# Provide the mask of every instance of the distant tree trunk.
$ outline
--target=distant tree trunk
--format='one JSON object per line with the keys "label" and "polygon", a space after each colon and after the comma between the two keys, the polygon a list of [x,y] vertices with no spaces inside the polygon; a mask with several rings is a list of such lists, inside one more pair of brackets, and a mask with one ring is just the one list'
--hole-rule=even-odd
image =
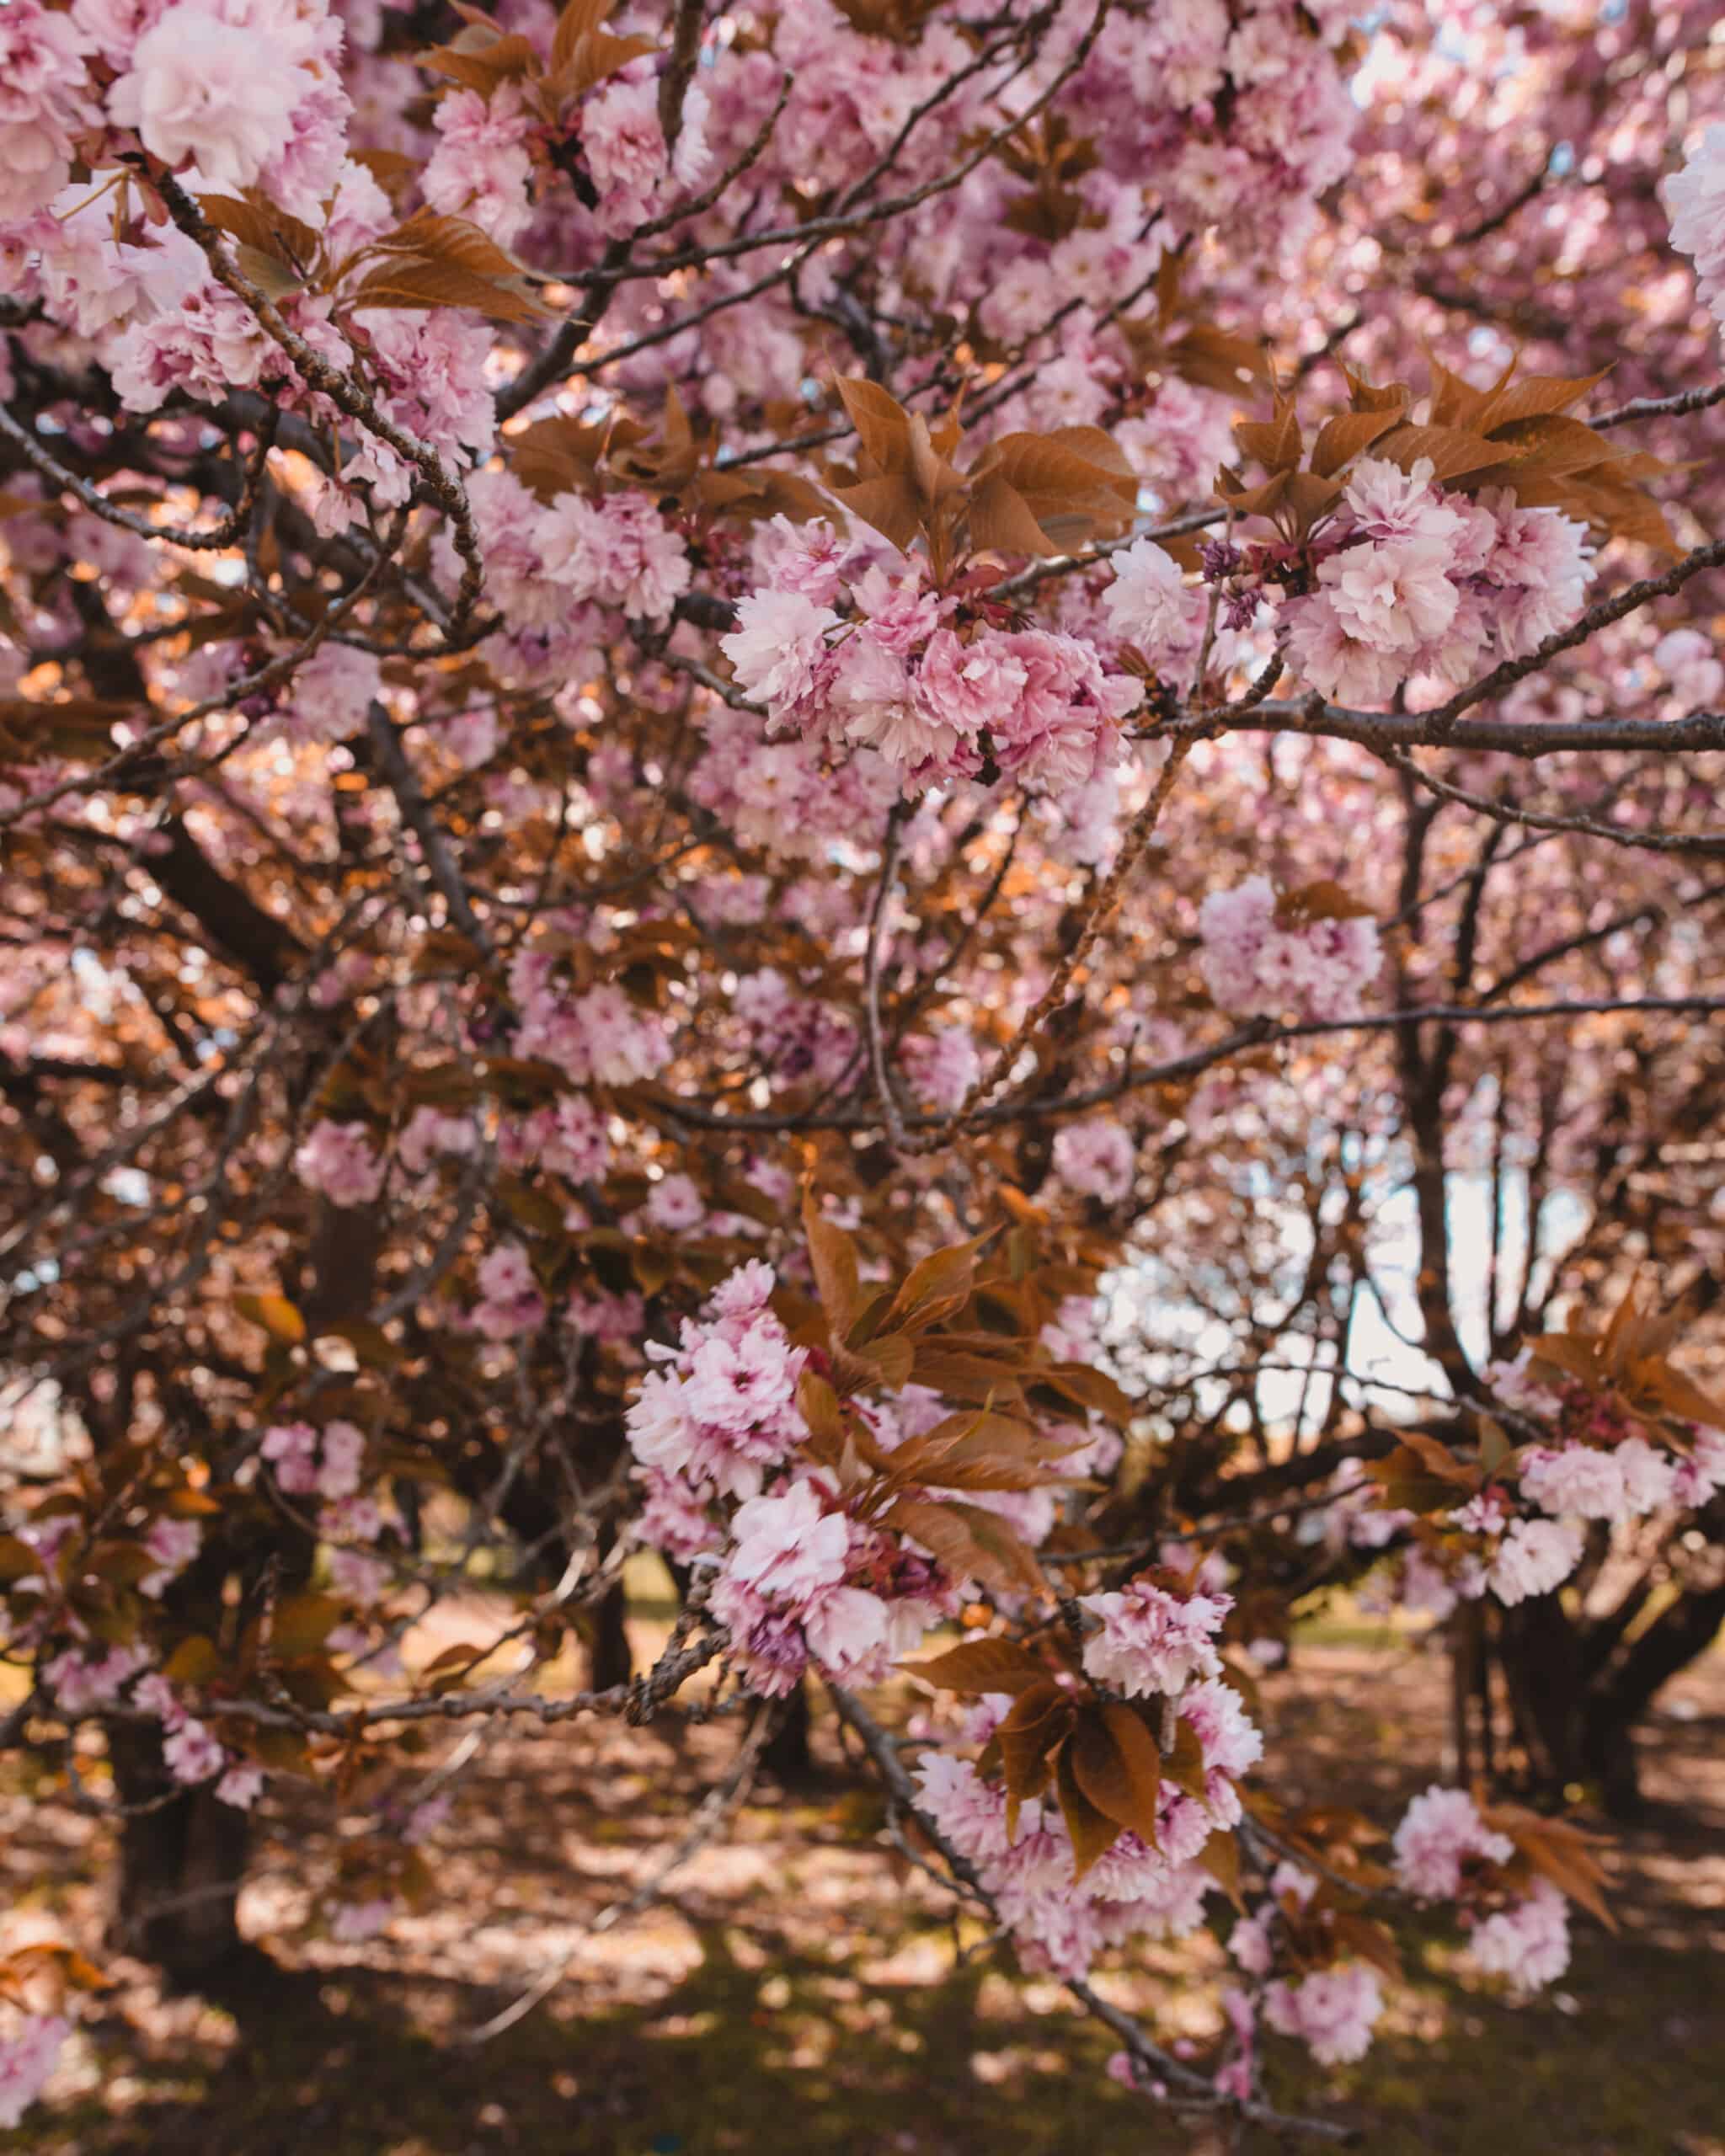
{"label": "distant tree trunk", "polygon": [[594,1608],[589,1652],[590,1687],[600,1690],[628,1683],[633,1675],[633,1655],[626,1625],[628,1605],[627,1593],[620,1580],[608,1590]]}
{"label": "distant tree trunk", "polygon": [[782,1720],[761,1751],[761,1768],[783,1785],[806,1781],[814,1772],[810,1743],[811,1715],[807,1684],[802,1684],[785,1701]]}
{"label": "distant tree trunk", "polygon": [[122,1824],[108,1927],[109,1948],[158,1965],[174,1989],[219,1989],[259,1956],[240,1935],[236,1911],[248,1855],[249,1822],[245,1812],[217,1801],[211,1789],[179,1789],[163,1763],[158,1730],[131,1724],[111,1726],[109,1742],[116,1790],[128,1813]]}
{"label": "distant tree trunk", "polygon": [[1682,1592],[1626,1645],[1623,1625],[1610,1619],[1578,1621],[1564,1610],[1558,1595],[1541,1596],[1501,1613],[1496,1646],[1517,1736],[1526,1756],[1531,1793],[1557,1798],[1575,1785],[1593,1793],[1611,1816],[1632,1818],[1642,1806],[1635,1732],[1662,1686],[1706,1650],[1725,1621],[1725,1583]]}

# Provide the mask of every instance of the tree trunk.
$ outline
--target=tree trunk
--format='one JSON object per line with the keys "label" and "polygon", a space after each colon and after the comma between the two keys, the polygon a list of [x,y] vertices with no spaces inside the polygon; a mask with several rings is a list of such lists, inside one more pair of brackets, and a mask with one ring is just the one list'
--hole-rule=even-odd
{"label": "tree trunk", "polygon": [[808,1781],[814,1772],[810,1744],[811,1715],[807,1685],[800,1684],[785,1701],[782,1717],[761,1753],[761,1768],[782,1784],[793,1785]]}
{"label": "tree trunk", "polygon": [[111,1726],[109,1734],[116,1790],[130,1812],[122,1824],[108,1930],[109,1947],[159,1966],[173,1989],[222,1989],[258,1956],[238,1929],[237,1905],[248,1860],[250,1825],[245,1812],[217,1801],[210,1789],[180,1790],[164,1766],[158,1731],[130,1724]]}
{"label": "tree trunk", "polygon": [[625,1588],[620,1580],[600,1599],[594,1609],[590,1647],[590,1684],[594,1689],[603,1689],[629,1682],[633,1674],[632,1652],[626,1629],[628,1603]]}
{"label": "tree trunk", "polygon": [[1540,1597],[1499,1614],[1495,1645],[1532,1794],[1557,1799],[1578,1786],[1592,1793],[1612,1817],[1631,1819],[1642,1806],[1634,1732],[1662,1685],[1706,1650],[1725,1620],[1725,1585],[1682,1593],[1626,1645],[1608,1622],[1579,1623],[1567,1614],[1556,1594]]}

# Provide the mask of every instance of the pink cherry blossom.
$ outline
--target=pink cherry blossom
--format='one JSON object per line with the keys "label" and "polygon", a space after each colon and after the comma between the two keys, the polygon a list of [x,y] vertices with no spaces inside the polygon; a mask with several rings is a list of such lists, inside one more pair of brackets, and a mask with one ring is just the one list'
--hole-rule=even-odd
{"label": "pink cherry blossom", "polygon": [[1079,1596],[1080,1607],[1099,1621],[1099,1629],[1087,1637],[1082,1658],[1087,1675],[1130,1696],[1178,1693],[1196,1677],[1211,1678],[1221,1665],[1213,1641],[1233,1603],[1227,1594],[1182,1596],[1141,1578],[1119,1591]]}
{"label": "pink cherry blossom", "polygon": [[339,1208],[375,1203],[382,1188],[387,1163],[373,1148],[369,1126],[355,1120],[340,1124],[326,1118],[314,1124],[306,1140],[295,1150],[294,1165],[302,1182]]}

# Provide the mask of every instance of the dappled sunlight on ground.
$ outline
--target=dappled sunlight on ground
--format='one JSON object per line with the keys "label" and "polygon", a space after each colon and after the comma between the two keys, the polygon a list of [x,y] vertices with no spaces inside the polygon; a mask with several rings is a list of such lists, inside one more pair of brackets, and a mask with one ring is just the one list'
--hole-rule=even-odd
{"label": "dappled sunlight on ground", "polygon": [[[495,1733],[477,1752],[456,1814],[430,1850],[439,1897],[358,1946],[313,1933],[306,1889],[266,1844],[243,1913],[302,1982],[253,2015],[243,2040],[227,2013],[192,1999],[164,1999],[145,1968],[126,1961],[56,2085],[59,2101],[0,2145],[39,2156],[1223,2156],[1225,2137],[1163,2119],[1099,2073],[1110,2042],[1074,2014],[1057,1983],[1010,1982],[994,1949],[881,1839],[878,1804],[820,1727],[820,1776],[791,1793],[762,1781],[729,1833],[676,1875],[671,1897],[595,1934],[591,1923],[676,1846],[702,1790],[720,1777],[740,1731],[729,1721],[664,1737],[608,1725]],[[1361,2068],[1333,2072],[1278,2063],[1276,2094],[1370,2126],[1365,2146],[1389,2156],[1725,2156],[1717,2063],[1725,2041],[1725,1666],[1718,1657],[1678,1681],[1646,1732],[1653,1812],[1613,1859],[1621,1936],[1582,1922],[1575,1972],[1551,1997],[1517,2008],[1480,1987],[1444,1940],[1415,1938],[1376,2048]],[[1308,1796],[1391,1804],[1432,1777],[1441,1753],[1443,1675],[1435,1660],[1366,1641],[1306,1645],[1266,1689],[1274,1743]],[[60,1925],[93,1945],[99,1904],[85,1867],[100,1857],[100,1833],[61,1806],[29,1803],[13,1784],[0,1806],[15,1924]],[[1146,2015],[1163,2041],[1203,2041],[1216,2029],[1220,1955],[1210,1945],[1151,1947],[1103,1981],[1108,1995]],[[543,2005],[487,2043],[467,2039],[550,1967],[567,1968]]]}

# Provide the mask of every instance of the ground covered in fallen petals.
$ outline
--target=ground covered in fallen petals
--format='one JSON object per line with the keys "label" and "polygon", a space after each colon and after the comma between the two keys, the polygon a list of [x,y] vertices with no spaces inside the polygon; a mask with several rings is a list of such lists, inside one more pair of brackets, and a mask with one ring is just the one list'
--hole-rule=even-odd
{"label": "ground covered in fallen petals", "polygon": [[[488,1737],[465,1766],[458,1806],[430,1848],[438,1897],[363,1945],[336,1943],[313,1922],[304,1862],[288,1868],[281,1833],[291,1821],[273,1797],[242,1918],[293,1976],[243,2015],[161,1993],[142,1966],[120,1961],[42,2106],[0,2148],[44,2156],[1221,2156],[1223,2132],[1167,2120],[1101,2075],[1109,2044],[1051,1983],[1024,1983],[891,1848],[865,1777],[846,1765],[830,1724],[817,1729],[818,1775],[789,1791],[761,1780],[727,1833],[674,1875],[665,1899],[596,1931],[595,1922],[675,1848],[702,1791],[724,1776],[739,1726],[728,1721],[665,1736],[597,1724]],[[1650,1811],[1612,1858],[1620,1937],[1580,1921],[1574,1969],[1551,1996],[1517,2007],[1468,1974],[1441,1940],[1416,1939],[1376,2048],[1359,2067],[1326,2072],[1278,2055],[1270,2093],[1357,2123],[1381,2156],[1725,2156],[1725,1657],[1717,1653],[1672,1684],[1645,1733]],[[1273,1742],[1308,1797],[1394,1801],[1434,1775],[1442,1752],[1442,1668],[1391,1642],[1333,1630],[1305,1644],[1266,1689]],[[0,1794],[9,1926],[98,1941],[104,1829],[13,1781]],[[1215,1948],[1153,1949],[1105,1979],[1170,2044],[1206,2038],[1219,2025]],[[563,1973],[542,2004],[485,2041],[473,2034],[553,1967]]]}

